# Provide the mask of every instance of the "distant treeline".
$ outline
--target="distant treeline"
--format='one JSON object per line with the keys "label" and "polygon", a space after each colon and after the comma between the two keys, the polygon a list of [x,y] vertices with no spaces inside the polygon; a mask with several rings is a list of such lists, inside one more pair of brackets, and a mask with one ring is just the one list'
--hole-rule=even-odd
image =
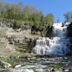
{"label": "distant treeline", "polygon": [[[13,24],[9,26],[11,26],[15,29],[23,27],[24,25],[28,25],[31,26],[31,32],[33,33],[37,31],[39,31],[45,36],[46,35],[47,37],[46,33],[48,32],[52,33],[49,31],[53,31],[49,28],[53,28],[52,27],[52,26],[54,22],[54,15],[51,13],[47,14],[46,16],[39,10],[35,7],[30,5],[16,4],[14,4],[10,3],[12,4],[6,3],[0,3],[0,20],[3,20],[8,21],[12,23]],[[47,30],[48,27],[49,29]]]}
{"label": "distant treeline", "polygon": [[52,25],[54,21],[54,15],[51,13],[50,13],[46,16],[40,11],[33,6],[29,5],[17,4],[12,4],[4,3],[0,3],[0,19],[5,19],[11,21],[15,21],[16,26],[19,27],[24,24],[31,25],[33,25],[37,28],[42,29],[47,27],[48,26],[52,26]]}

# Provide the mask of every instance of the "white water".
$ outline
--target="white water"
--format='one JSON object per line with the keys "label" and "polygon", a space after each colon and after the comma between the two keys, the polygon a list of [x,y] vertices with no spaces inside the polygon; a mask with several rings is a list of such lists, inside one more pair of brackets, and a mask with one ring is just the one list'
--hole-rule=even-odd
{"label": "white water", "polygon": [[55,37],[54,37],[51,39],[47,37],[43,37],[38,39],[36,42],[36,46],[34,47],[32,52],[35,54],[40,55],[57,55],[61,56],[64,55],[69,52],[69,46],[68,48],[69,44],[69,40],[70,39],[66,38],[66,34],[67,26],[66,25],[62,26],[62,23],[56,23],[52,26],[54,27],[54,31]]}

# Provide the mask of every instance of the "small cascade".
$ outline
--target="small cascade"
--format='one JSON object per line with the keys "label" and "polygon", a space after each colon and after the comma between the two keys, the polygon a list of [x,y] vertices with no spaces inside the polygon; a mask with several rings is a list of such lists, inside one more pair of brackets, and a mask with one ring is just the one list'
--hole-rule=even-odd
{"label": "small cascade", "polygon": [[39,38],[36,42],[36,44],[32,51],[34,54],[41,55],[49,55],[62,56],[68,53],[69,51],[69,43],[70,45],[69,40],[66,36],[67,28],[67,27],[65,24],[63,27],[62,23],[54,23],[53,28],[54,26],[54,32],[55,36],[54,37],[50,39],[51,38],[45,37]]}

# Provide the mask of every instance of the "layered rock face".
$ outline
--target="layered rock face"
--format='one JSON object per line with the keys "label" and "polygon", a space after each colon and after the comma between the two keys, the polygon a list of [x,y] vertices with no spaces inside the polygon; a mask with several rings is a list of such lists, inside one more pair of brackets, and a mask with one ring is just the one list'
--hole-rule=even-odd
{"label": "layered rock face", "polygon": [[34,46],[34,42],[33,41],[40,36],[36,35],[32,35],[31,32],[30,27],[29,29],[25,29],[24,27],[23,31],[21,28],[17,29],[13,29],[13,28],[9,26],[12,25],[12,24],[8,22],[9,23],[2,21],[4,22],[0,21],[0,55],[3,56],[1,55],[6,56],[10,54],[10,53],[17,52],[31,52],[31,51],[33,47],[31,46]]}

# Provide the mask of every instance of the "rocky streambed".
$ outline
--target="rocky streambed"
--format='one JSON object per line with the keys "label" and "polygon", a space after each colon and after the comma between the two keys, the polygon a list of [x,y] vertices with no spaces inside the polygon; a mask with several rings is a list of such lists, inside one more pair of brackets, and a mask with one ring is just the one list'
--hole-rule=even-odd
{"label": "rocky streambed", "polygon": [[4,70],[0,71],[0,72],[72,72],[72,58],[70,57],[57,57],[53,58],[38,58],[35,60],[26,60],[22,62],[20,62],[17,66],[16,64],[15,68],[9,68],[5,69],[5,71]]}

